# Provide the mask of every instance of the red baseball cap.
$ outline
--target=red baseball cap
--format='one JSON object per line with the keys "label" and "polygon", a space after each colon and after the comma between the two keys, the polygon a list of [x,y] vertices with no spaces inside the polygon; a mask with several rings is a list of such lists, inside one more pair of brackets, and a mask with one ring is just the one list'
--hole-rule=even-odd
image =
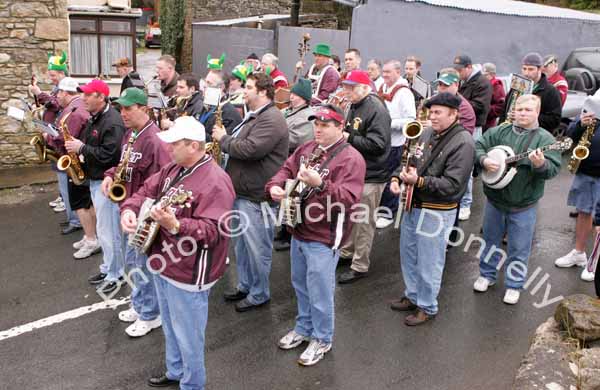
{"label": "red baseball cap", "polygon": [[313,120],[317,119],[324,122],[329,121],[335,121],[339,123],[344,123],[344,116],[334,110],[330,109],[326,107],[318,107],[315,113],[309,116],[307,120]]}
{"label": "red baseball cap", "polygon": [[354,85],[360,84],[367,85],[371,85],[371,81],[367,72],[362,70],[354,70],[349,72],[346,76],[346,77],[342,82],[343,84]]}
{"label": "red baseball cap", "polygon": [[86,94],[90,94],[96,92],[104,95],[108,97],[110,95],[110,91],[108,85],[103,81],[98,79],[94,79],[87,84],[78,87],[78,91],[82,92]]}

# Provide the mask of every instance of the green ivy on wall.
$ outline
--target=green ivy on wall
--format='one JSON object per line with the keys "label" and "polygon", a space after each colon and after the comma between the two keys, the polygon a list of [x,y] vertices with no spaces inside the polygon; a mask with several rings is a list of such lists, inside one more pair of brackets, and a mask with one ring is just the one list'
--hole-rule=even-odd
{"label": "green ivy on wall", "polygon": [[181,54],[183,41],[185,12],[185,0],[161,0],[160,7],[160,16],[159,20],[161,31],[161,47],[162,53],[171,55],[176,58],[178,65],[181,61]]}

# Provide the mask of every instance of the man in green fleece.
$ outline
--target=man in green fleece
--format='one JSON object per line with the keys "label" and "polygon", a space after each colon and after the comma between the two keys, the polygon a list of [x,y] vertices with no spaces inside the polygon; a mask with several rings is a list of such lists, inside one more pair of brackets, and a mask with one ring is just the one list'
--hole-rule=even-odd
{"label": "man in green fleece", "polygon": [[[559,174],[561,162],[560,152],[556,151],[541,152],[540,148],[555,142],[554,137],[547,131],[540,127],[537,119],[540,111],[540,99],[534,95],[522,95],[516,103],[514,124],[504,124],[488,130],[476,143],[476,163],[479,167],[493,172],[499,169],[499,164],[487,156],[487,152],[495,146],[504,145],[511,147],[517,153],[532,151],[527,158],[516,162],[517,174],[507,186],[501,189],[494,189],[484,186],[484,192],[488,200],[486,205],[483,226],[483,237],[485,244],[480,257],[480,275],[474,284],[474,291],[486,292],[488,287],[496,283],[497,272],[506,263],[505,287],[506,291],[503,301],[508,304],[517,304],[526,279],[528,260],[530,255],[537,214],[537,202],[543,196],[545,181]],[[507,253],[500,249],[505,232],[508,236]]]}

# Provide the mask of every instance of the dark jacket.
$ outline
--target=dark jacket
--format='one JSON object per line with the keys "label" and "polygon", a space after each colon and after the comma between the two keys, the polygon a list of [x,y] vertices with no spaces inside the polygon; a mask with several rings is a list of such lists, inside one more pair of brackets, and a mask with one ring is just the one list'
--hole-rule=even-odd
{"label": "dark jacket", "polygon": [[[413,197],[413,206],[421,208],[444,209],[450,209],[455,208],[466,190],[475,160],[475,147],[472,135],[457,122],[441,134],[436,134],[432,128],[424,129],[422,136],[418,139],[419,144],[423,143],[422,154],[415,162],[418,175],[424,179],[420,187],[415,185]],[[429,157],[434,147],[455,128],[459,130],[444,147],[430,165],[426,169],[424,173],[421,167]],[[393,177],[399,177],[401,166],[394,172]]]}
{"label": "dark jacket", "polygon": [[[586,159],[582,160],[576,173],[581,173],[589,176],[600,177],[600,121],[596,121],[596,124],[594,134],[591,139],[591,143],[588,147],[590,154]],[[574,121],[572,122],[567,131],[567,136],[573,140],[573,145],[576,146],[579,142],[586,128],[581,126],[579,117]]]}
{"label": "dark jacket", "polygon": [[479,70],[475,75],[472,75],[470,79],[461,83],[459,90],[459,92],[463,97],[467,99],[473,108],[476,116],[476,127],[481,127],[485,125],[490,107],[492,96],[492,87],[489,81]]}
{"label": "dark jacket", "polygon": [[[222,113],[221,115],[224,128],[225,127],[227,134],[231,134],[234,128],[242,122],[242,117],[238,109],[237,109],[230,103],[228,102],[222,105]],[[204,105],[199,113],[193,116],[205,126],[206,138],[206,142],[212,142],[212,131],[215,124],[215,106],[208,106]]]}
{"label": "dark jacket", "polygon": [[[227,256],[229,240],[228,230],[225,214],[231,211],[235,197],[234,191],[229,177],[210,157],[205,157],[193,171],[177,183],[177,187],[182,186],[184,190],[191,191],[193,197],[190,202],[190,207],[176,207],[174,213],[180,224],[179,232],[175,236],[161,227],[158,234],[151,247],[149,266],[163,276],[188,285],[195,285],[202,289],[207,289],[225,273],[228,261]],[[146,197],[154,199],[163,191],[168,179],[171,183],[183,167],[171,163],[149,178],[138,192],[122,204],[121,210],[129,209],[137,214]],[[167,245],[173,250],[166,257],[163,245]]]}
{"label": "dark jacket", "polygon": [[[552,133],[559,127],[561,119],[562,109],[560,95],[558,91],[548,81],[545,74],[542,74],[541,78],[538,83],[534,86],[533,93],[541,99],[541,109],[538,118],[540,127]],[[514,91],[511,91],[506,97],[503,113],[498,122],[500,124],[505,121],[507,111],[511,103]]]}
{"label": "dark jacket", "polygon": [[114,108],[107,104],[104,109],[90,118],[81,134],[80,138],[84,145],[79,152],[84,158],[84,169],[88,177],[93,180],[103,180],[105,171],[117,165],[120,159],[121,153],[121,142],[125,132],[125,128],[120,115]]}
{"label": "dark jacket", "polygon": [[162,94],[166,97],[172,97],[176,95],[176,91],[177,81],[180,75],[176,72],[174,75],[173,79],[167,84],[162,81],[161,82],[161,90]]}
{"label": "dark jacket", "polygon": [[125,89],[133,87],[143,90],[145,89],[145,85],[144,82],[141,77],[137,72],[133,71],[132,71],[123,78],[120,92],[122,93]]}
{"label": "dark jacket", "polygon": [[346,126],[344,131],[349,132],[348,142],[358,150],[366,161],[366,172],[365,183],[383,183],[388,181],[389,177],[389,172],[387,168],[387,162],[391,148],[391,118],[387,109],[382,101],[375,94],[370,94],[359,102],[351,105],[347,118]]}
{"label": "dark jacket", "polygon": [[248,118],[236,135],[225,135],[220,142],[222,151],[229,154],[226,170],[231,177],[237,197],[243,198],[256,202],[267,200],[264,190],[267,181],[273,177],[288,157],[288,134],[287,127],[284,117],[272,102]]}
{"label": "dark jacket", "polygon": [[[351,233],[352,223],[350,217],[352,206],[359,203],[363,190],[366,165],[360,153],[350,146],[345,147],[330,160],[326,168],[320,172],[319,165],[323,164],[334,150],[346,142],[342,139],[330,147],[311,168],[319,170],[324,183],[319,191],[314,189],[308,192],[302,203],[302,222],[291,230],[294,237],[303,241],[319,242],[331,247],[336,247]],[[267,184],[265,190],[268,195],[273,186],[285,187],[286,179],[295,179],[301,163],[306,163],[318,145],[315,141],[310,141],[297,148],[295,153],[287,159],[284,165]],[[331,206],[335,204],[344,206]],[[302,192],[302,187],[297,189]]]}
{"label": "dark jacket", "polygon": [[196,117],[200,113],[201,113],[204,107],[203,100],[203,95],[199,92],[195,92],[187,101],[184,107],[177,110],[177,117],[182,116],[189,116]]}
{"label": "dark jacket", "polygon": [[505,93],[503,84],[501,80],[495,78],[491,80],[492,90],[493,91],[491,103],[487,118],[486,123],[483,130],[496,126],[496,122],[498,117],[503,113],[505,102],[506,93]]}

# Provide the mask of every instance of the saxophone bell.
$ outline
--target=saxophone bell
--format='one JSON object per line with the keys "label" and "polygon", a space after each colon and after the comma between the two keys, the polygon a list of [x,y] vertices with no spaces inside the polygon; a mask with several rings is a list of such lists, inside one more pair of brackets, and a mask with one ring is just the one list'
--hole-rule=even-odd
{"label": "saxophone bell", "polygon": [[589,155],[589,148],[584,146],[578,145],[573,149],[572,156],[573,159],[582,160],[587,159]]}
{"label": "saxophone bell", "polygon": [[120,202],[126,198],[127,194],[127,193],[126,189],[124,185],[120,183],[113,183],[110,187],[108,192],[108,196],[110,200],[116,203]]}

